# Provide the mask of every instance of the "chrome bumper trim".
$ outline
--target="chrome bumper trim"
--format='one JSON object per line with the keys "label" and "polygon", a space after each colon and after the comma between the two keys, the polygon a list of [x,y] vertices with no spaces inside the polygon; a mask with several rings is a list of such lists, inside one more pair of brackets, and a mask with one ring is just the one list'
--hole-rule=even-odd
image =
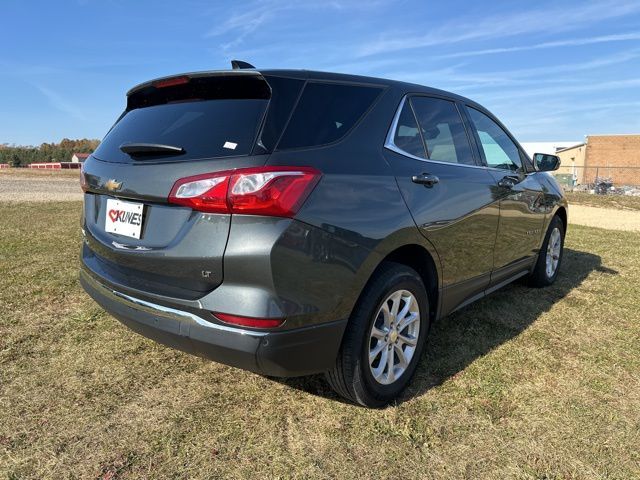
{"label": "chrome bumper trim", "polygon": [[200,326],[210,329],[234,333],[240,335],[246,335],[254,337],[261,337],[267,335],[269,332],[254,331],[217,324],[205,320],[199,316],[190,312],[161,305],[134,297],[112,289],[101,283],[95,279],[88,272],[81,271],[81,275],[87,283],[101,294],[112,300],[134,309],[146,312],[153,315],[177,321],[184,321],[196,323]]}

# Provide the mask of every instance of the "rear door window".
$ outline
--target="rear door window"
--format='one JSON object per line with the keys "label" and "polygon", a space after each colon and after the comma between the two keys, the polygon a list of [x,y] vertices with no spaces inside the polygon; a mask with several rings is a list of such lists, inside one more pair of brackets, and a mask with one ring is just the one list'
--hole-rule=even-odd
{"label": "rear door window", "polygon": [[395,146],[403,151],[420,158],[426,159],[426,153],[419,129],[410,102],[405,102],[399,117],[393,141]]}
{"label": "rear door window", "polygon": [[417,96],[410,99],[412,103],[427,151],[428,159],[441,162],[471,165],[475,165],[468,137],[460,114],[454,102],[438,98]]}
{"label": "rear door window", "polygon": [[301,97],[288,125],[278,145],[278,150],[317,146],[335,142],[343,138],[366,112],[381,92],[381,88],[332,83],[309,82],[305,87]]}

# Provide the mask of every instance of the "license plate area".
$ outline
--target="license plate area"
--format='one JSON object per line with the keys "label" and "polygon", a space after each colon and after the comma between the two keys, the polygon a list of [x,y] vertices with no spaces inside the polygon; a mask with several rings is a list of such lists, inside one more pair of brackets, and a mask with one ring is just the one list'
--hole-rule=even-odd
{"label": "license plate area", "polygon": [[141,235],[143,218],[144,204],[135,202],[124,201],[116,199],[107,199],[106,205],[105,228],[106,232],[137,239],[140,239]]}

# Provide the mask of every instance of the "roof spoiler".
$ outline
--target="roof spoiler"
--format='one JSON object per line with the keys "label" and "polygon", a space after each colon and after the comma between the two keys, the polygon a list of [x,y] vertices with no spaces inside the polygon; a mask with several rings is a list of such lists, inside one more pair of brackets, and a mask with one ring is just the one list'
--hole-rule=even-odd
{"label": "roof spoiler", "polygon": [[214,77],[245,76],[249,76],[258,77],[264,80],[264,78],[260,72],[256,70],[240,69],[236,69],[234,70],[206,71],[199,72],[185,73],[157,78],[137,85],[132,88],[127,92],[127,96],[130,96],[146,88],[159,84],[170,85],[174,80],[178,83],[186,82],[191,79],[207,77]]}

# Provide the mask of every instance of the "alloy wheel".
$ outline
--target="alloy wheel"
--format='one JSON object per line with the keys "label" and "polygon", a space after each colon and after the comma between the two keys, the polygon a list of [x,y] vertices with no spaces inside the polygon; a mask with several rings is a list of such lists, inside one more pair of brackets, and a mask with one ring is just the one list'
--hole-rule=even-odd
{"label": "alloy wheel", "polygon": [[560,230],[556,227],[552,231],[549,238],[546,255],[546,274],[548,278],[552,278],[556,272],[559,262],[561,251],[562,239]]}
{"label": "alloy wheel", "polygon": [[376,382],[385,385],[392,384],[406,372],[416,351],[420,330],[420,310],[415,296],[407,290],[399,290],[390,294],[382,304],[377,313],[370,331],[369,342],[368,360],[371,373]]}

